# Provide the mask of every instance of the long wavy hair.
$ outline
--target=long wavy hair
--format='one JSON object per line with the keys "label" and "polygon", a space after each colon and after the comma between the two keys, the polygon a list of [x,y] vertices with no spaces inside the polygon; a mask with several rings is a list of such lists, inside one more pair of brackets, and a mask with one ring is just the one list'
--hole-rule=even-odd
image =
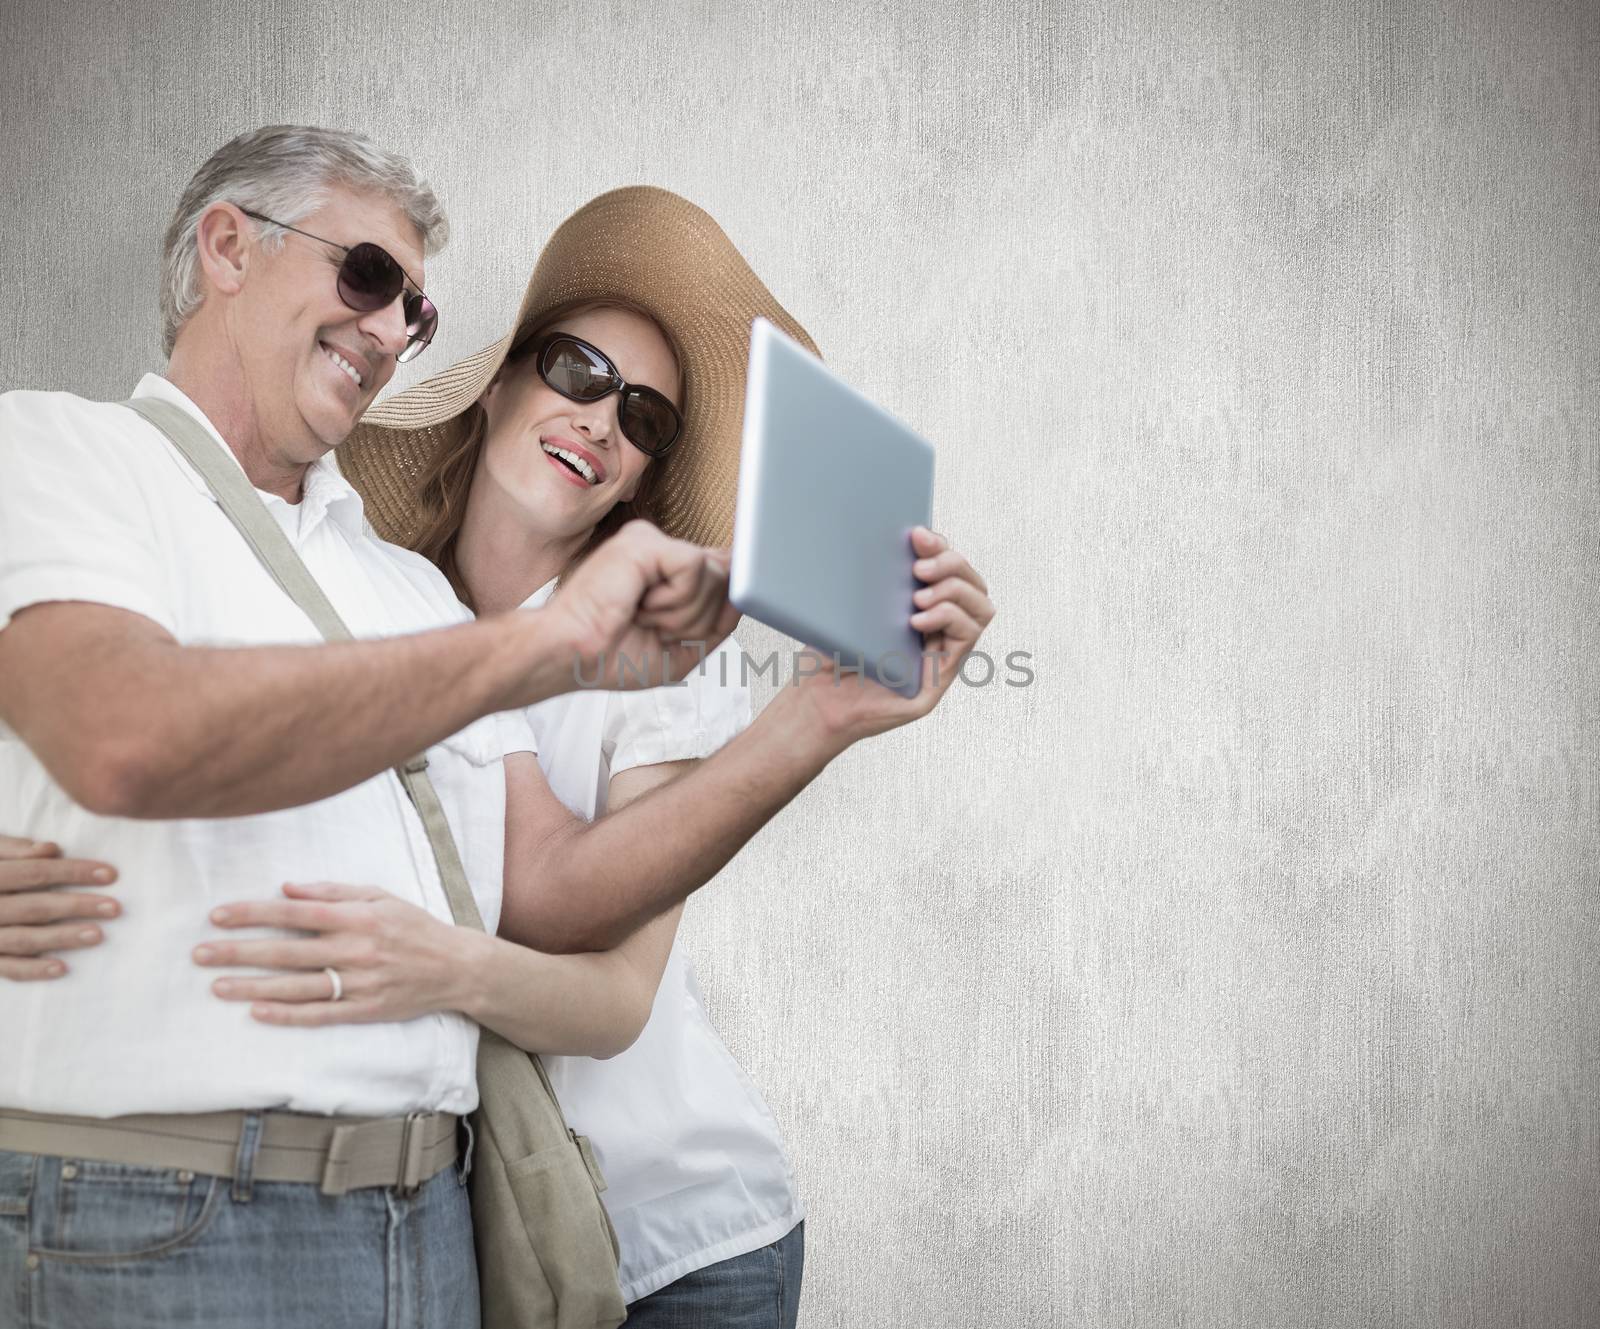
{"label": "long wavy hair", "polygon": [[[438,455],[425,474],[419,492],[423,520],[410,546],[438,566],[446,575],[461,602],[477,613],[477,607],[460,571],[456,553],[471,487],[483,447],[488,419],[480,401],[470,405],[468,427],[459,443]],[[651,459],[631,500],[616,503],[596,525],[590,536],[563,568],[558,579],[566,577],[601,543],[628,521],[639,517],[658,524],[657,496],[666,459]],[[519,333],[495,378],[530,360],[540,337],[558,322],[597,307],[626,309],[648,319],[665,338],[679,368],[681,411],[684,373],[681,353],[671,336],[645,310],[621,300],[592,301],[557,312]]]}

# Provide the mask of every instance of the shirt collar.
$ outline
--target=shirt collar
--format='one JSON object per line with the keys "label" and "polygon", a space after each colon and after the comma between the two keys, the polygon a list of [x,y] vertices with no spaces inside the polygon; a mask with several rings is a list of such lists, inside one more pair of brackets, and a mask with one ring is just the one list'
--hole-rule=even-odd
{"label": "shirt collar", "polygon": [[559,578],[552,578],[526,599],[520,607],[524,609],[537,609],[542,607],[553,594]]}
{"label": "shirt collar", "polygon": [[[300,530],[307,533],[325,513],[344,529],[354,535],[362,535],[365,525],[363,499],[340,471],[334,454],[330,452],[312,464],[305,475],[300,515]],[[133,398],[154,397],[178,406],[202,424],[234,464],[239,465],[237,457],[198,405],[169,380],[155,373],[146,373],[131,394]],[[215,502],[216,498],[204,480],[175,448],[169,448],[190,482],[201,493]],[[279,496],[256,490],[267,505],[292,506]]]}
{"label": "shirt collar", "polygon": [[364,501],[361,495],[343,475],[334,449],[312,464],[305,477],[303,502],[306,506],[303,523],[313,522],[324,512],[351,535],[361,535],[365,529]]}

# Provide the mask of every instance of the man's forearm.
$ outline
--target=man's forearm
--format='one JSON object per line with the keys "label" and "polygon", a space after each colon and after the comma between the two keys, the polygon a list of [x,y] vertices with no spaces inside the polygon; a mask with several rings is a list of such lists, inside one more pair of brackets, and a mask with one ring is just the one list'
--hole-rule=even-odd
{"label": "man's forearm", "polygon": [[540,843],[519,841],[514,813],[508,842],[500,936],[550,952],[607,950],[711,879],[779,810],[794,798],[848,743],[815,724],[798,694],[784,692],[742,733],[697,768],[592,823],[576,823]]}
{"label": "man's forearm", "polygon": [[419,634],[328,645],[236,648],[180,646],[143,619],[101,606],[47,604],[25,611],[0,637],[0,675],[5,675],[4,716],[74,798],[95,812],[145,818],[216,817],[267,812],[332,796],[413,755],[485,714],[531,703],[572,686],[571,657],[560,640],[541,640],[541,611],[522,611]]}

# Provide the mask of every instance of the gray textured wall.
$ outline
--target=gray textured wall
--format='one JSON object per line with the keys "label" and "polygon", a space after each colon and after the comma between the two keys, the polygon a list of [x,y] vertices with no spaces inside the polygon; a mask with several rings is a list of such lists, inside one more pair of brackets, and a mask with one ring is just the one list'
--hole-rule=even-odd
{"label": "gray textured wall", "polygon": [[716,1015],[786,1128],[810,1210],[805,1318],[811,1325],[1507,1326],[1600,1324],[1597,628],[1600,462],[1596,392],[1600,14],[1588,3],[1060,4],[502,4],[171,4],[156,14],[8,0],[1,16],[0,383],[121,395],[156,358],[154,246],[183,180],[224,137],[257,123],[299,119],[362,128],[416,157],[452,209],[457,238],[428,274],[449,321],[412,379],[500,333],[544,234],[588,195],[633,180],[677,188],[716,214],[839,369],[939,442],[936,518],[988,573],[999,608],[994,647],[1034,653],[1035,686],[964,691],[933,721],[848,755],[692,906],[688,924]]}

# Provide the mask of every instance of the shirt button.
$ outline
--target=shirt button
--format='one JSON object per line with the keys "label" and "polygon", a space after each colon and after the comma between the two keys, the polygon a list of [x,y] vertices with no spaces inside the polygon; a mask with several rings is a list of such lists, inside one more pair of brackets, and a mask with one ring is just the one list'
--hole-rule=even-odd
{"label": "shirt button", "polygon": [[26,1267],[30,1270],[37,1270],[40,1264],[40,1258],[38,1254],[34,1253],[29,1253],[26,1257]]}
{"label": "shirt button", "polygon": [[78,1169],[76,1165],[71,1163],[65,1163],[61,1169],[61,1177],[65,1180],[71,1180],[77,1177],[78,1173]]}
{"label": "shirt button", "polygon": [[194,1179],[195,1174],[189,1170],[180,1170],[177,1174],[178,1182],[186,1184],[191,1183]]}

